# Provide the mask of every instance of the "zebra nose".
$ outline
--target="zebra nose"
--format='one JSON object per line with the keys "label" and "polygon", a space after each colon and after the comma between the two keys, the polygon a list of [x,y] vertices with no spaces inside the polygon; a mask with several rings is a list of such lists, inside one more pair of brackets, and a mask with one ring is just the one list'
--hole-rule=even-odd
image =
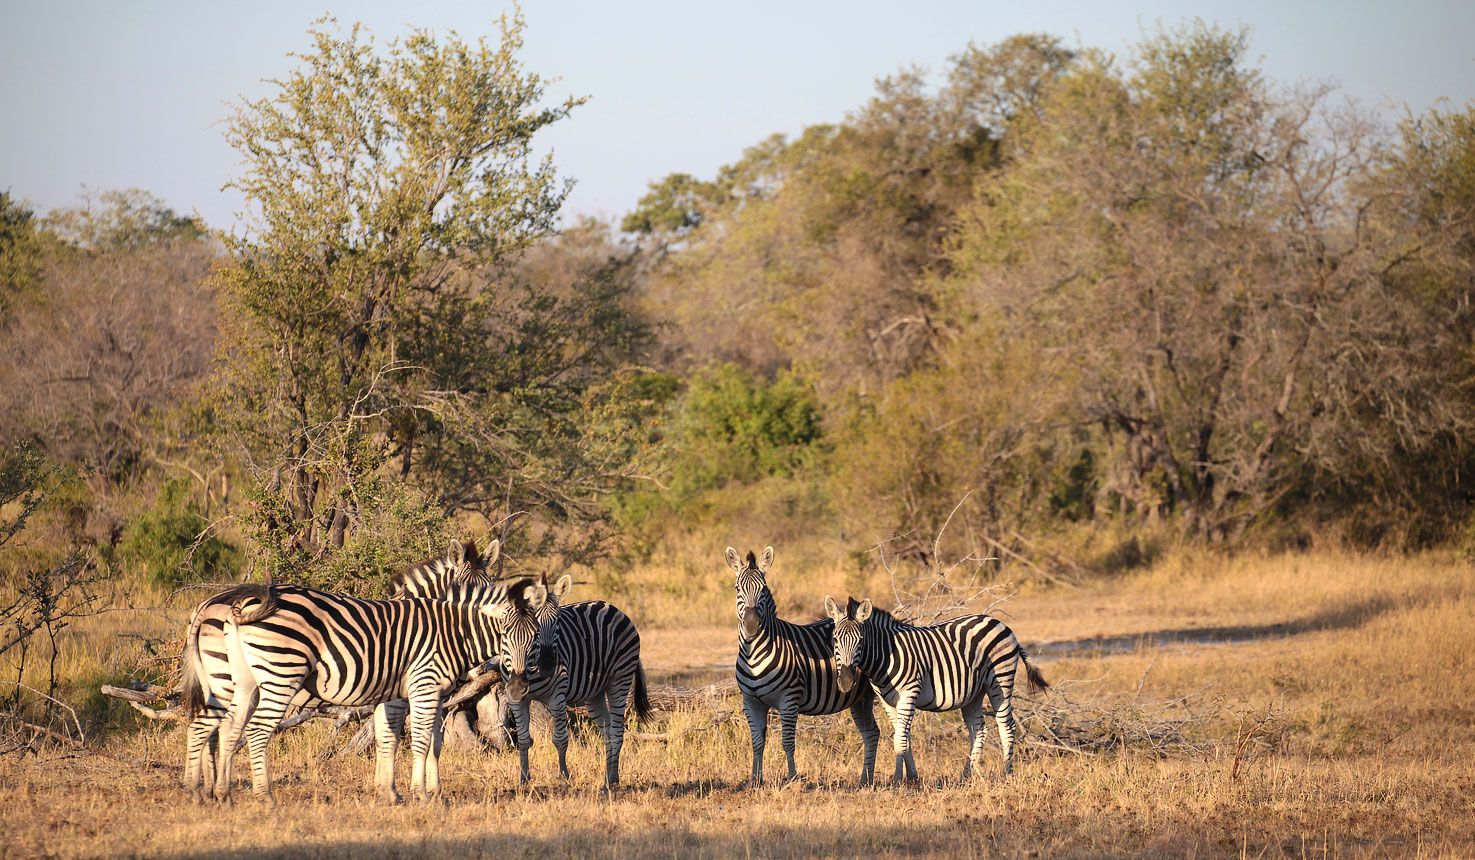
{"label": "zebra nose", "polygon": [[523,697],[526,695],[528,687],[524,673],[511,673],[508,677],[506,683],[506,692],[509,700],[514,703],[520,703]]}
{"label": "zebra nose", "polygon": [[742,624],[744,635],[748,637],[754,636],[759,630],[760,623],[758,613],[752,609],[746,609],[742,618]]}
{"label": "zebra nose", "polygon": [[855,684],[857,671],[854,667],[844,666],[839,666],[837,673],[837,683],[841,692],[848,692]]}

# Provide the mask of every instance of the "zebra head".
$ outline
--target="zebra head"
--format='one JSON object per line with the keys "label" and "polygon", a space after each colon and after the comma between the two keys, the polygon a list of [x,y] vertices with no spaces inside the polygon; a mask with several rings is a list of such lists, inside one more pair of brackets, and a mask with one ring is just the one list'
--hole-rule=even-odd
{"label": "zebra head", "polygon": [[750,552],[744,561],[730,545],[725,552],[727,564],[736,573],[736,605],[737,617],[740,623],[740,636],[744,641],[753,639],[758,634],[764,617],[771,617],[776,614],[772,596],[766,584],[766,574],[772,565],[774,554],[773,546],[766,547],[760,559]]}
{"label": "zebra head", "polygon": [[859,602],[851,597],[845,610],[840,609],[832,597],[827,596],[825,600],[826,613],[834,623],[832,638],[837,675],[837,683],[841,692],[849,692],[856,683],[860,674],[859,665],[864,645],[865,623],[871,616],[872,604],[869,599]]}
{"label": "zebra head", "polygon": [[484,552],[479,552],[474,539],[469,539],[464,543],[452,538],[446,558],[449,567],[450,583],[456,585],[490,584],[496,577],[487,570],[496,563],[500,552],[500,545],[498,539],[492,539]]}
{"label": "zebra head", "polygon": [[536,667],[539,672],[550,674],[557,668],[557,614],[558,600],[571,584],[571,576],[566,575],[550,590],[545,576],[524,578],[508,586],[504,599],[488,607],[502,647],[498,660],[505,679],[508,698],[516,704],[527,694],[529,667]]}

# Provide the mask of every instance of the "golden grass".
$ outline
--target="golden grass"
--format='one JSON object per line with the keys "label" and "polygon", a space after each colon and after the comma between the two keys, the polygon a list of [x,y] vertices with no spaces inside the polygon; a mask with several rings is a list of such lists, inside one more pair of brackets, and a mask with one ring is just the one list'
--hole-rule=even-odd
{"label": "golden grass", "polygon": [[[809,857],[814,856],[1019,857],[1475,857],[1475,568],[1448,555],[1387,558],[1316,554],[1234,558],[1173,558],[1138,573],[1072,590],[1030,588],[1006,606],[1012,627],[1080,713],[1150,718],[1168,701],[1194,692],[1191,746],[1107,748],[1094,757],[1027,747],[1011,778],[956,782],[966,750],[955,715],[921,717],[915,745],[922,786],[856,790],[860,747],[846,716],[801,721],[798,783],[747,790],[748,739],[734,702],[673,715],[647,730],[665,732],[669,742],[627,740],[623,770],[628,784],[611,797],[594,790],[603,766],[598,740],[582,737],[571,749],[572,787],[557,785],[552,747],[540,737],[533,750],[534,789],[516,790],[516,755],[447,750],[442,760],[446,806],[385,808],[373,802],[368,759],[321,758],[344,740],[321,722],[275,740],[271,755],[279,808],[268,812],[244,792],[233,807],[191,807],[176,787],[184,747],[180,729],[124,718],[106,750],[143,763],[50,750],[0,758],[0,858],[124,856],[395,857]],[[730,585],[714,552],[690,570],[638,570],[620,601],[642,626],[646,662],[656,683],[698,684],[729,677],[734,643]],[[182,623],[183,609],[117,613],[77,627],[75,669],[104,658],[123,626]],[[806,604],[856,577],[839,566],[818,562],[773,581],[782,605]],[[769,777],[784,772],[775,726],[766,760]],[[1265,725],[1235,756],[1244,730],[1260,719]],[[891,757],[884,739],[877,770],[889,777]]]}

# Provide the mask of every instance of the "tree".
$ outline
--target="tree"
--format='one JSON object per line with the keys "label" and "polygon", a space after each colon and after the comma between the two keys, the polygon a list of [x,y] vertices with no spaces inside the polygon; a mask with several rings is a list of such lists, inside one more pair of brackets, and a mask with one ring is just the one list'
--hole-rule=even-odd
{"label": "tree", "polygon": [[671,348],[697,366],[712,360],[737,362],[768,376],[790,363],[813,370],[827,396],[851,386],[870,388],[929,364],[950,335],[926,280],[947,274],[946,238],[958,208],[967,201],[977,177],[1000,166],[1005,128],[1032,110],[1041,89],[1074,58],[1053,37],[1019,36],[988,48],[972,46],[950,59],[944,86],[934,89],[921,69],[907,69],[878,81],[875,96],[840,124],[811,126],[793,140],[778,135],[756,144],[709,182],[676,173],[653,187],[625,222],[625,228],[655,235],[674,249],[647,287],[650,304],[669,314],[684,339]]}
{"label": "tree", "polygon": [[95,196],[84,189],[82,205],[53,211],[46,219],[47,224],[60,239],[78,247],[91,250],[133,250],[144,246],[180,240],[200,240],[206,238],[206,228],[193,218],[179,215],[155,196],[141,189],[105,190]]}
{"label": "tree", "polygon": [[581,99],[540,108],[546,84],[518,62],[523,20],[503,17],[500,43],[438,39],[421,30],[380,50],[357,25],[345,35],[326,19],[311,31],[315,46],[267,99],[239,106],[228,127],[228,138],[245,159],[244,173],[233,182],[249,199],[248,227],[224,239],[231,258],[216,280],[223,302],[217,409],[226,438],[234,440],[258,476],[257,538],[274,565],[300,564],[339,550],[374,508],[403,503],[406,492],[445,512],[471,508],[500,523],[520,511],[537,511],[552,521],[569,520],[599,469],[572,453],[603,377],[641,340],[641,329],[622,310],[619,265],[603,268],[559,292],[520,280],[514,263],[522,252],[552,233],[569,184],[558,180],[550,156],[534,161],[531,142],[538,130],[566,117]]}
{"label": "tree", "polygon": [[950,290],[977,317],[1006,320],[1006,337],[1026,338],[1068,364],[1062,379],[1078,426],[1094,427],[1102,502],[1146,520],[1175,519],[1186,533],[1217,538],[1236,536],[1292,499],[1311,500],[1327,491],[1307,482],[1308,473],[1333,473],[1353,450],[1391,452],[1395,437],[1420,447],[1442,428],[1468,427],[1470,413],[1442,373],[1443,319],[1435,308],[1394,287],[1388,276],[1407,260],[1369,228],[1370,199],[1361,187],[1385,152],[1378,130],[1355,112],[1329,109],[1324,90],[1277,92],[1243,62],[1248,37],[1197,25],[1149,36],[1125,73],[1097,54],[1053,84],[1034,120],[1021,124],[1017,153],[1007,168],[984,181],[957,234]]}
{"label": "tree", "polygon": [[45,233],[39,230],[33,212],[13,199],[8,192],[0,192],[0,323],[5,322],[11,310],[22,297],[34,291],[42,271],[46,248]]}

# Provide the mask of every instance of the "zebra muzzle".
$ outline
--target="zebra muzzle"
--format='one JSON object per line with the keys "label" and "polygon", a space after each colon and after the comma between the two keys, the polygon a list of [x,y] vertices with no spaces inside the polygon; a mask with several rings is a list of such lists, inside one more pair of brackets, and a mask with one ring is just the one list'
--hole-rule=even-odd
{"label": "zebra muzzle", "polygon": [[525,673],[510,673],[506,681],[506,692],[509,700],[514,703],[520,703],[528,690],[528,684],[526,678]]}
{"label": "zebra muzzle", "polygon": [[752,638],[758,634],[760,627],[760,621],[758,612],[753,609],[746,609],[742,616],[741,623],[743,634],[746,638]]}
{"label": "zebra muzzle", "polygon": [[859,676],[859,671],[853,666],[843,666],[837,666],[837,683],[841,692],[849,692],[857,683]]}

